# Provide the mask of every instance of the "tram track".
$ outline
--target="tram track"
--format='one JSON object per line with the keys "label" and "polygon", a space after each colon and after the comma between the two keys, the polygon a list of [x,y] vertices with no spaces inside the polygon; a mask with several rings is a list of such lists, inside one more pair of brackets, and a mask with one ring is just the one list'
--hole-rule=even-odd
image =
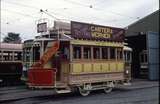
{"label": "tram track", "polygon": [[[129,92],[131,93],[135,91],[135,90],[138,91],[142,91],[148,89],[153,88],[155,87],[148,87],[150,88],[138,89],[129,90],[127,91],[128,90],[123,91],[125,90],[116,89],[112,92],[111,93],[106,95],[106,94],[102,93],[101,89],[100,91],[95,91],[90,95],[87,97],[82,97],[77,93],[62,94],[58,94],[58,96],[55,92],[51,92],[51,90],[44,90],[46,91],[38,90],[34,91],[32,90],[28,90],[24,91],[22,90],[18,91],[17,89],[17,92],[13,90],[12,93],[6,93],[0,97],[0,103],[6,103],[22,101],[29,100],[33,100],[33,102],[38,100],[38,101],[38,103],[40,103],[42,102],[39,102],[39,100],[42,101],[58,101],[63,99],[64,100],[70,100],[70,98],[77,100],[78,99],[83,99],[81,98],[85,99],[89,97],[89,98],[92,97],[97,96],[97,99],[99,95],[101,96],[105,95],[107,96],[107,98],[105,97],[106,96],[99,98],[103,100],[104,99],[109,99],[107,100],[114,99],[125,99],[126,97],[126,96],[122,96],[120,95],[125,95]],[[136,97],[136,93],[135,95],[127,95],[128,98],[129,97]],[[118,96],[116,97],[112,98],[114,97],[111,96]],[[141,95],[144,96],[146,95]],[[13,97],[10,96],[15,96]],[[4,98],[1,98],[2,97]]]}

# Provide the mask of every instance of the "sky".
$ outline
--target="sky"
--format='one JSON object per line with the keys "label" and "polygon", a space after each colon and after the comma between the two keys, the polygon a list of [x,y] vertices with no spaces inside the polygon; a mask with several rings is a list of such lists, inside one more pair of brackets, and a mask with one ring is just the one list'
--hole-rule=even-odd
{"label": "sky", "polygon": [[[0,0],[1,2],[1,41],[6,36],[8,32],[12,32],[19,33],[23,41],[28,39],[32,39],[36,36],[39,35],[37,32],[36,26],[39,20],[45,17],[48,22],[50,28],[53,26],[53,21],[58,20],[66,22],[75,21],[82,22],[91,23],[108,26],[123,28],[127,27],[127,26],[152,13],[159,9],[159,0]],[[44,10],[48,10],[47,11],[48,14],[52,15],[52,17],[44,13],[40,12],[40,9]]]}

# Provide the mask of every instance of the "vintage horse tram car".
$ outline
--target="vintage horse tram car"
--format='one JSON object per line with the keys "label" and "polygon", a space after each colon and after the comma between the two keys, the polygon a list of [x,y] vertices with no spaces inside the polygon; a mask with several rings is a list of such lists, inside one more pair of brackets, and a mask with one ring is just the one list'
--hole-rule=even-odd
{"label": "vintage horse tram car", "polygon": [[[125,68],[124,54],[124,50],[131,52],[131,50],[127,48],[124,48],[124,30],[119,28],[105,26],[76,22],[72,21],[71,24],[71,30],[70,28],[71,33],[66,35],[65,32],[58,27],[58,29],[51,32],[50,30],[49,35],[44,35],[37,37],[33,40],[28,42],[32,44],[28,46],[31,48],[27,48],[31,51],[27,51],[24,47],[25,53],[24,51],[24,56],[26,55],[30,57],[28,60],[31,62],[24,61],[24,65],[29,64],[26,68],[28,72],[28,88],[52,88],[58,93],[67,93],[73,91],[74,89],[78,89],[81,95],[86,96],[93,90],[104,89],[105,93],[111,92],[114,87],[118,85],[123,85],[130,82],[131,78],[130,77],[130,69]],[[23,45],[26,46],[27,42]],[[49,36],[51,38],[45,38]],[[125,62],[130,62],[129,60]],[[126,64],[129,66],[131,64]],[[28,54],[25,54],[26,51]]]}

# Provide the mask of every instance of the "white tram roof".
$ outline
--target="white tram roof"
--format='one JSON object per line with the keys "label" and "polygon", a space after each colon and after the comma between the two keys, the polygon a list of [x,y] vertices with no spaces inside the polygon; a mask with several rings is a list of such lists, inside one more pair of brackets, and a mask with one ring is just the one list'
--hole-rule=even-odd
{"label": "white tram roof", "polygon": [[15,50],[22,50],[22,44],[18,44],[8,43],[0,43],[0,49],[3,50],[3,49],[6,50],[12,50],[10,51]]}

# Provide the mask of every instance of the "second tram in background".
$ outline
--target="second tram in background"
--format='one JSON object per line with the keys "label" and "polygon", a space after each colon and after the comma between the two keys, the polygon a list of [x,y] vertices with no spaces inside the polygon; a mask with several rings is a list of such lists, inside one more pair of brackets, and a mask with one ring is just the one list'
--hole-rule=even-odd
{"label": "second tram in background", "polygon": [[16,85],[21,83],[22,69],[23,68],[22,61],[22,44],[17,44],[5,43],[1,43],[0,46],[0,85]]}

